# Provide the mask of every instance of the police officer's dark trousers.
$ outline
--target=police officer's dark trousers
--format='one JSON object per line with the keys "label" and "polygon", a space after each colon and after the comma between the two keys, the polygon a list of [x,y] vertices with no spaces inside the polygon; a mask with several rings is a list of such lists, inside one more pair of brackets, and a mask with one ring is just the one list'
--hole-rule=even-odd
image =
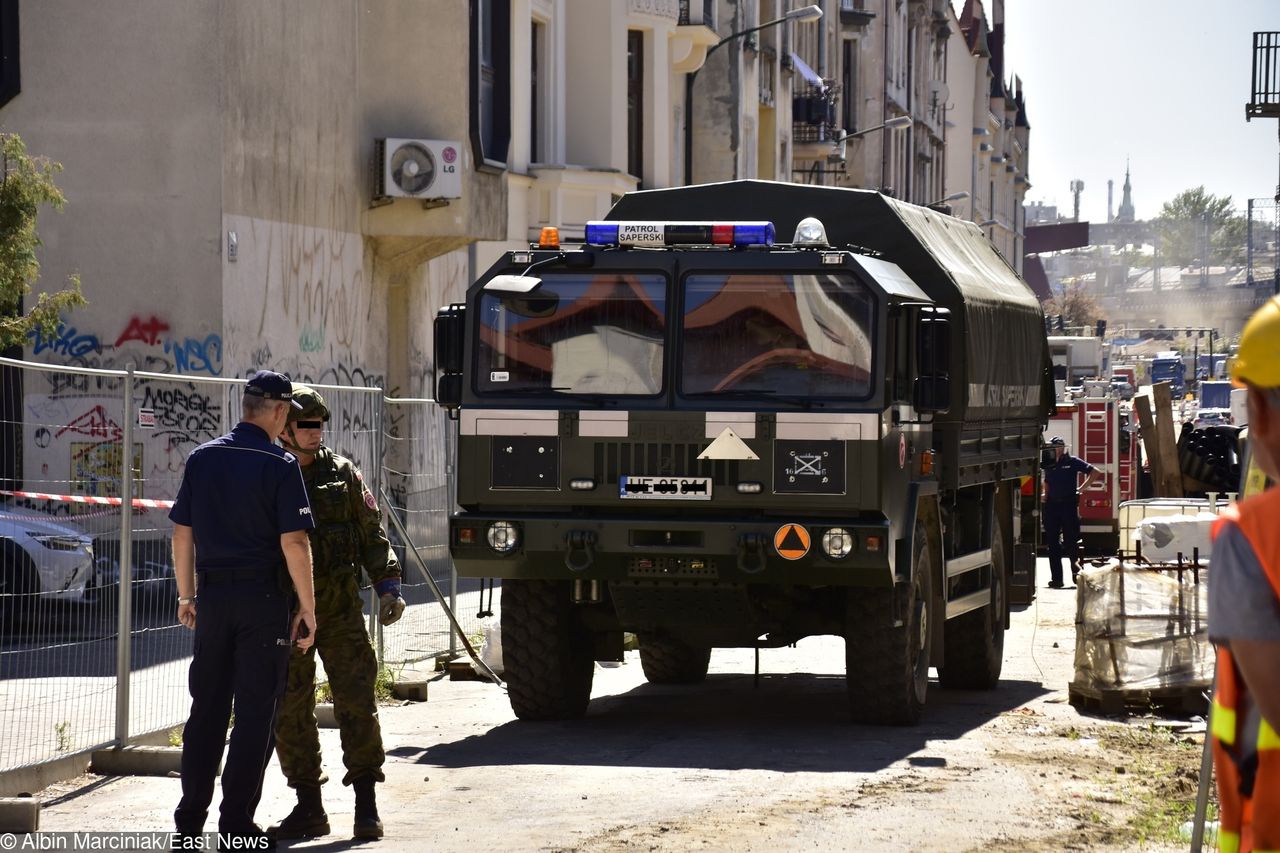
{"label": "police officer's dark trousers", "polygon": [[1076,501],[1067,502],[1050,501],[1045,503],[1042,508],[1047,551],[1050,565],[1051,581],[1056,584],[1063,584],[1063,570],[1062,561],[1064,553],[1071,564],[1075,565],[1078,555],[1078,543],[1080,535],[1080,521]]}
{"label": "police officer's dark trousers", "polygon": [[213,577],[202,571],[198,587],[197,621],[189,682],[192,704],[189,718],[184,730],[181,769],[183,795],[174,815],[179,832],[202,832],[211,798],[234,701],[235,719],[223,772],[219,832],[251,833],[265,771],[273,750],[275,717],[284,688],[290,647],[291,601],[279,588],[275,574],[258,578],[245,572]]}

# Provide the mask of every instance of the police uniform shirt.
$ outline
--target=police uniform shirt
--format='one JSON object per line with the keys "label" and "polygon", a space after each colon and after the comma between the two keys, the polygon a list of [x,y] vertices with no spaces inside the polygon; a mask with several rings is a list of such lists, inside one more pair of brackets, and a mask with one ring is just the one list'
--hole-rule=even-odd
{"label": "police uniform shirt", "polygon": [[1093,466],[1081,459],[1070,454],[1064,454],[1055,465],[1045,469],[1044,478],[1046,485],[1046,501],[1052,503],[1071,503],[1077,498],[1078,474],[1087,474],[1095,470]]}
{"label": "police uniform shirt", "polygon": [[294,456],[271,442],[263,429],[242,421],[232,432],[197,447],[188,457],[181,485],[169,518],[176,523],[192,527],[196,549],[196,570],[213,572],[255,570],[274,572],[285,563],[280,547],[281,534],[313,528],[314,524],[301,471]]}

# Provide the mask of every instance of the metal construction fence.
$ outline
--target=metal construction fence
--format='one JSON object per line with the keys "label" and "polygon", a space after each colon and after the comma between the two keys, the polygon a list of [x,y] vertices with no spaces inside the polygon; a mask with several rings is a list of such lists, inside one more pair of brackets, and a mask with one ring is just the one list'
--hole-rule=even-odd
{"label": "metal construction fence", "polygon": [[[186,681],[193,635],[176,622],[169,508],[181,481],[186,455],[197,445],[229,431],[239,420],[242,380],[59,366],[0,359],[0,712],[8,729],[0,747],[0,772],[116,744],[182,724],[190,707]],[[430,400],[387,399],[380,388],[317,385],[334,414],[325,433],[325,444],[356,462],[373,492],[387,496],[418,554],[387,524],[403,568],[406,611],[401,621],[385,628],[376,623],[374,595],[367,593],[370,631],[382,663],[392,669],[454,651],[457,641],[422,572],[426,569],[455,606],[460,590],[448,556],[446,530],[453,499],[446,414]],[[468,635],[480,631],[473,611],[458,615]]]}

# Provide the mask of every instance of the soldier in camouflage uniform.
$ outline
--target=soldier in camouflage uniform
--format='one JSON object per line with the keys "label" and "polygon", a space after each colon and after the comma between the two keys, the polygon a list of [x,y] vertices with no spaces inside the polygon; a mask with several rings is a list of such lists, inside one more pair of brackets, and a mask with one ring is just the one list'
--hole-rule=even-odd
{"label": "soldier in camouflage uniform", "polygon": [[347,773],[342,782],[353,787],[356,799],[353,833],[356,838],[380,838],[384,831],[377,811],[373,785],[384,780],[384,756],[375,697],[376,660],[366,628],[359,585],[362,568],[379,595],[379,621],[386,626],[399,619],[406,605],[400,594],[400,566],[381,527],[376,500],[352,462],[322,445],[323,427],[331,415],[321,395],[307,386],[294,386],[294,397],[304,408],[292,411],[281,441],[299,460],[316,527],[309,532],[313,556],[317,630],[315,646],[305,653],[294,650],[290,658],[287,685],[276,725],[276,748],[282,769],[299,802],[287,817],[267,831],[278,839],[315,837],[329,833],[329,823],[321,799],[321,754],[315,710],[315,653],[319,653],[329,680]]}

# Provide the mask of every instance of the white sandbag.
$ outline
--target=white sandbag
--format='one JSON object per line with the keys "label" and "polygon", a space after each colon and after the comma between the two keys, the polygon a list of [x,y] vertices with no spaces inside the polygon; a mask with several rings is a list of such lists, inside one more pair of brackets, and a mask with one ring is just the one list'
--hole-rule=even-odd
{"label": "white sandbag", "polygon": [[1193,515],[1176,515],[1158,516],[1145,519],[1138,525],[1138,534],[1141,544],[1143,558],[1152,563],[1176,563],[1180,553],[1184,562],[1190,563],[1197,551],[1202,564],[1210,558],[1212,545],[1211,528],[1217,517],[1214,513],[1203,512]]}
{"label": "white sandbag", "polygon": [[[483,641],[479,654],[480,660],[497,674],[501,674],[503,669],[501,630],[501,621],[498,615],[484,617],[479,620],[483,631]],[[478,674],[484,674],[483,669],[473,661],[472,667]]]}

